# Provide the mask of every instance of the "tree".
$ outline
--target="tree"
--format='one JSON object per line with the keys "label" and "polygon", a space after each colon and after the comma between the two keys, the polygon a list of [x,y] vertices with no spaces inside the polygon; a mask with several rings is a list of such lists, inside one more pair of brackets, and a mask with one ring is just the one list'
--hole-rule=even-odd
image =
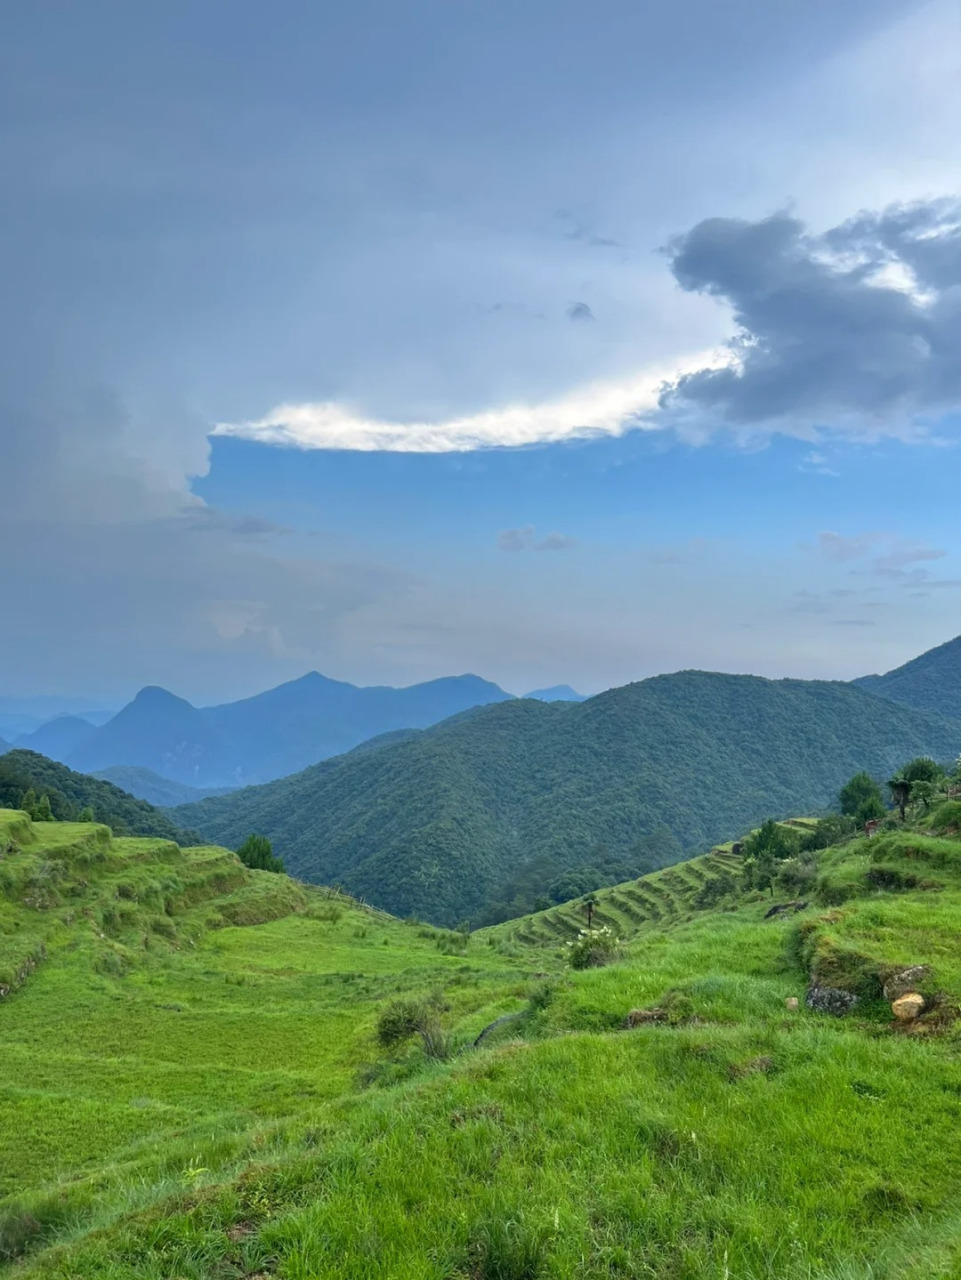
{"label": "tree", "polygon": [[760,889],[770,888],[773,896],[773,886],[781,862],[797,855],[800,845],[800,840],[796,833],[770,818],[743,842],[745,880],[748,886]]}
{"label": "tree", "polygon": [[886,808],[880,796],[873,796],[864,800],[858,807],[855,814],[856,823],[860,828],[870,821],[883,818],[887,812]]}
{"label": "tree", "polygon": [[937,784],[945,777],[945,771],[942,766],[930,757],[917,757],[904,766],[899,772],[901,776],[911,783],[922,782]]}
{"label": "tree", "polygon": [[51,822],[55,821],[51,806],[49,795],[45,792],[41,796],[31,816],[35,821],[44,822]]}
{"label": "tree", "polygon": [[898,773],[888,781],[887,785],[891,792],[893,802],[898,809],[901,822],[905,822],[905,813],[907,805],[911,799],[912,787],[912,782],[901,773]]}
{"label": "tree", "polygon": [[250,834],[237,850],[237,855],[245,865],[250,868],[280,873],[284,873],[284,865],[281,858],[274,855],[271,842],[267,837],[255,834]]}
{"label": "tree", "polygon": [[[881,814],[873,814],[869,816],[880,816],[884,813],[883,796],[879,784],[864,770],[853,776],[841,789],[839,797],[842,814],[858,817],[862,806],[868,807],[873,803],[881,809]],[[862,822],[868,819],[858,818]]]}
{"label": "tree", "polygon": [[85,806],[80,812],[76,821],[83,823],[91,823],[95,822],[95,817],[93,808],[90,806]]}

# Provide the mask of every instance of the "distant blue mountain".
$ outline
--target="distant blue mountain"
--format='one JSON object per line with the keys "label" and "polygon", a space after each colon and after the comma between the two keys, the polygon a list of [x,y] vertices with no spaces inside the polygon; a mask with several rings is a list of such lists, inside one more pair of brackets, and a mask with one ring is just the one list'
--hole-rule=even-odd
{"label": "distant blue mountain", "polygon": [[87,739],[96,732],[95,726],[89,721],[80,717],[69,715],[61,715],[43,725],[33,732],[20,735],[15,741],[15,747],[30,750],[62,763]]}
{"label": "distant blue mountain", "polygon": [[561,701],[580,702],[587,700],[587,695],[582,695],[568,685],[558,685],[532,691],[522,696],[531,699],[547,702]]}
{"label": "distant blue mountain", "polygon": [[248,699],[201,709],[157,686],[146,687],[111,720],[72,749],[67,763],[83,772],[100,773],[120,765],[137,766],[192,787],[231,787],[278,778],[351,749],[367,739],[397,730],[426,728],[459,712],[512,698],[498,686],[473,675],[444,678],[400,689],[384,686],[360,687],[313,672]]}

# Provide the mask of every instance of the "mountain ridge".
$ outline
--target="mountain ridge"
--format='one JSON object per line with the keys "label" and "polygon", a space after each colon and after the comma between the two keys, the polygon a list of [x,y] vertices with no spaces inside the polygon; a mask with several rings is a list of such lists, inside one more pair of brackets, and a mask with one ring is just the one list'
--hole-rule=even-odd
{"label": "mountain ridge", "polygon": [[823,810],[832,803],[842,782],[862,768],[884,775],[912,755],[953,756],[961,749],[961,721],[899,705],[845,682],[771,681],[756,677],[684,671],[609,690],[579,704],[516,699],[453,718],[400,742],[325,763],[281,780],[171,811],[178,818],[220,843],[235,844],[253,829],[271,837],[291,872],[307,880],[336,882],[399,915],[418,914],[448,924],[499,907],[509,912],[520,905],[503,897],[519,876],[530,873],[530,893],[542,890],[559,873],[612,856],[629,865],[640,841],[667,826],[688,853],[733,836],[768,816]]}
{"label": "mountain ridge", "polygon": [[425,728],[456,713],[513,697],[496,685],[472,674],[446,677],[398,689],[387,686],[356,686],[311,672],[299,678],[239,701],[200,708],[159,686],[146,686],[108,722],[66,753],[64,762],[81,772],[96,773],[122,766],[144,768],[173,782],[204,789],[239,786],[279,778],[346,751],[384,733]]}

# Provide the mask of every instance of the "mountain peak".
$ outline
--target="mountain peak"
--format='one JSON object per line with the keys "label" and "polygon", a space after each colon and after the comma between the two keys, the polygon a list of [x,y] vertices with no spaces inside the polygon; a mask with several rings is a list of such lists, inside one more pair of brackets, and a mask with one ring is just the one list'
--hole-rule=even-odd
{"label": "mountain peak", "polygon": [[136,706],[139,710],[148,709],[152,710],[164,708],[187,707],[194,711],[192,704],[160,686],[150,685],[142,687],[129,704],[127,708]]}

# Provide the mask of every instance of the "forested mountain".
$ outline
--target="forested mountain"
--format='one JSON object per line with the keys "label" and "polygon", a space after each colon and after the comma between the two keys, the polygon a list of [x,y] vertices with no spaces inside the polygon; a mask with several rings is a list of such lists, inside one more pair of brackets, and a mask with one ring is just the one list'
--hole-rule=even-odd
{"label": "forested mountain", "polygon": [[440,679],[402,689],[386,687],[360,687],[326,678],[315,672],[254,697],[214,707],[199,708],[159,687],[146,687],[112,719],[69,753],[67,763],[86,772],[100,772],[118,765],[136,765],[181,783],[204,788],[233,786],[277,778],[350,749],[365,740],[387,732],[427,727],[472,707],[511,698],[496,685],[471,675]]}
{"label": "forested mountain", "polygon": [[561,872],[610,859],[625,865],[644,853],[638,843],[666,826],[689,852],[737,834],[766,816],[816,811],[830,805],[844,780],[863,767],[884,776],[909,755],[955,756],[961,748],[961,722],[900,706],[847,684],[686,672],[613,689],[582,703],[512,701],[456,718],[396,744],[357,753],[278,781],[173,811],[178,820],[233,848],[252,830],[270,836],[291,873],[312,881],[335,882],[391,911],[450,923],[466,915],[490,919],[493,908],[510,900],[519,875],[527,875],[529,890],[545,891]]}
{"label": "forested mountain", "polygon": [[33,792],[37,798],[48,796],[53,818],[65,821],[75,821],[83,810],[90,809],[96,822],[107,825],[118,835],[136,835],[153,836],[176,841],[182,845],[197,844],[196,833],[173,822],[168,816],[142,800],[130,795],[108,782],[74,772],[64,765],[27,750],[17,748],[0,756],[0,808],[20,809],[26,793]]}
{"label": "forested mountain", "polygon": [[532,691],[523,696],[529,698],[547,702],[560,701],[581,702],[586,700],[586,696],[579,693],[568,685],[558,685]]}
{"label": "forested mountain", "polygon": [[64,761],[85,741],[97,731],[94,725],[81,717],[63,714],[48,722],[33,732],[21,735],[14,741],[17,747],[33,751],[57,761]]}
{"label": "forested mountain", "polygon": [[110,783],[128,793],[158,807],[171,807],[196,802],[212,794],[224,794],[229,788],[201,789],[168,779],[145,767],[120,765],[92,775]]}
{"label": "forested mountain", "polygon": [[873,693],[910,706],[938,711],[943,714],[961,717],[961,636],[935,648],[883,675],[868,675],[853,682]]}

